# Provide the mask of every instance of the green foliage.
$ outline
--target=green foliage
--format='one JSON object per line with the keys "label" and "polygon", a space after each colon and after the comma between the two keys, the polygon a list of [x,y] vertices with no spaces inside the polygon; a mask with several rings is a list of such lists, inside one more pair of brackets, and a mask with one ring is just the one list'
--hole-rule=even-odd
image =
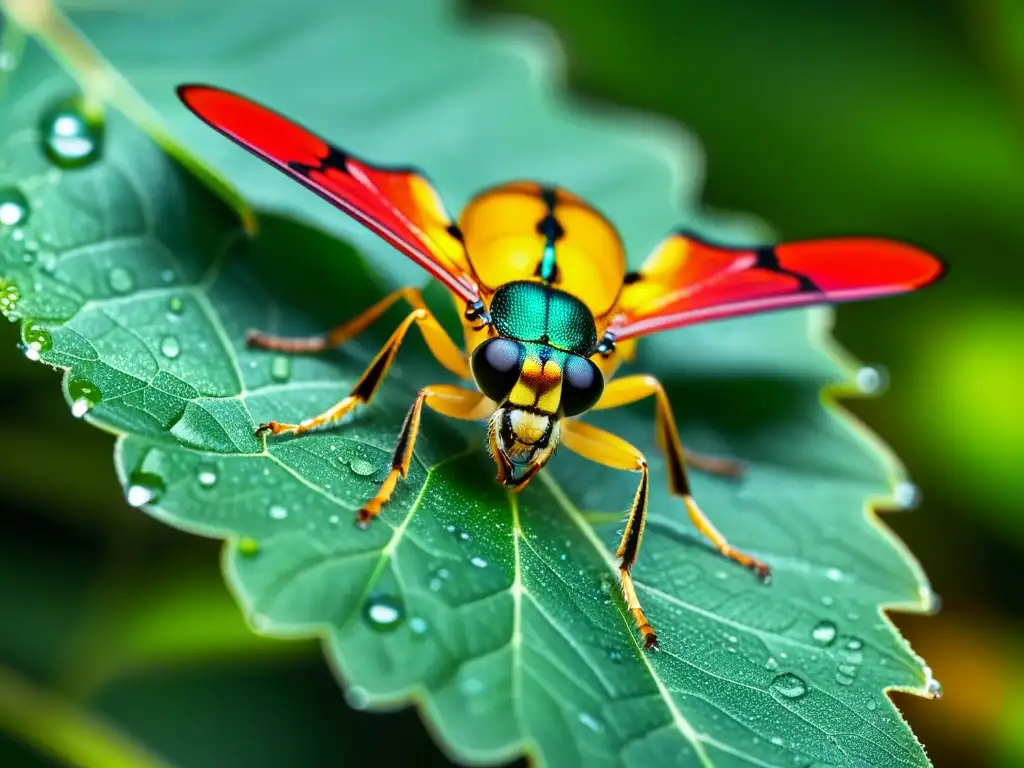
{"label": "green foliage", "polygon": [[[76,119],[68,83],[31,50],[8,92],[0,157],[0,188],[24,197],[23,216],[0,232],[0,265],[11,317],[20,320],[27,355],[67,370],[64,389],[72,412],[117,435],[116,463],[127,501],[178,528],[227,539],[225,572],[253,627],[266,634],[321,634],[356,707],[380,707],[418,699],[448,752],[462,760],[496,761],[530,750],[552,765],[927,764],[923,752],[884,695],[885,687],[926,688],[927,673],[880,612],[880,605],[924,606],[927,587],[916,565],[864,511],[865,501],[891,492],[891,471],[871,444],[820,404],[818,391],[847,372],[808,338],[808,312],[787,313],[702,327],[653,340],[640,364],[667,381],[685,442],[695,449],[741,457],[750,464],[743,483],[694,476],[696,497],[734,544],[772,563],[776,576],[771,588],[719,557],[686,524],[682,505],[669,497],[647,406],[594,418],[652,453],[651,520],[635,572],[642,599],[663,640],[661,655],[642,654],[617,591],[613,548],[636,480],[561,454],[522,496],[510,497],[494,484],[479,425],[460,425],[427,415],[411,474],[382,518],[365,533],[351,526],[352,512],[372,493],[414,390],[444,375],[414,339],[375,402],[338,429],[298,439],[257,441],[253,426],[268,419],[298,421],[345,394],[399,315],[392,314],[337,354],[291,359],[243,348],[246,328],[305,335],[352,316],[384,291],[352,247],[306,225],[315,224],[342,235],[388,270],[386,282],[422,278],[391,252],[295,185],[275,176],[173,105],[173,84],[204,79],[254,95],[370,158],[424,165],[454,208],[477,188],[518,175],[556,180],[595,200],[622,228],[635,260],[671,227],[685,223],[718,237],[750,240],[752,232],[710,223],[696,213],[697,158],[663,136],[651,139],[623,122],[569,115],[527,77],[530,58],[498,36],[463,37],[436,5],[409,1],[402,33],[388,12],[328,6],[249,15],[197,9],[207,17],[129,23],[84,17],[84,28],[197,153],[207,156],[265,213],[258,238],[244,238],[232,212],[122,117],[75,125],[76,144],[54,142],[57,107]],[[312,84],[295,87],[297,71]]]}

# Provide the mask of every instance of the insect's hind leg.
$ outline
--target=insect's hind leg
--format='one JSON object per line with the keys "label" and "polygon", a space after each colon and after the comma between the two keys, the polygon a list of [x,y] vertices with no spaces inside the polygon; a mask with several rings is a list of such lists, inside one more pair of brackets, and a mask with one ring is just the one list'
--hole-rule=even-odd
{"label": "insect's hind leg", "polygon": [[356,317],[322,334],[308,337],[283,337],[254,330],[247,331],[245,339],[248,347],[294,354],[310,354],[338,347],[361,333],[380,317],[392,306],[403,298],[415,309],[425,308],[421,293],[417,288],[404,287],[389,294]]}
{"label": "insect's hind leg", "polygon": [[[671,492],[683,499],[690,519],[694,525],[716,548],[723,555],[756,572],[764,582],[770,581],[770,569],[768,565],[734,548],[705,515],[692,496],[686,471],[686,455],[681,445],[671,408],[662,384],[654,376],[639,374],[613,380],[608,386],[594,409],[608,409],[628,404],[653,395],[657,402],[656,419],[658,442],[665,454]],[[723,461],[703,457],[704,461]]]}
{"label": "insect's hind leg", "polygon": [[379,487],[376,493],[357,513],[357,523],[364,528],[380,514],[381,509],[391,498],[399,480],[406,477],[412,459],[414,446],[419,433],[419,427],[424,404],[442,414],[456,419],[473,420],[486,417],[489,410],[489,405],[482,393],[448,385],[432,385],[420,389],[403,422],[392,456],[389,473]]}
{"label": "insect's hind leg", "polygon": [[630,570],[637,558],[645,525],[649,493],[649,476],[647,462],[643,454],[628,442],[610,433],[588,424],[576,421],[566,421],[562,430],[561,443],[585,458],[612,468],[639,472],[641,476],[623,535],[615,555],[620,559],[620,575],[623,597],[643,640],[644,648],[650,650],[658,650],[657,634],[649,622],[640,604]]}
{"label": "insect's hind leg", "polygon": [[357,406],[367,404],[371,401],[388,371],[398,350],[412,325],[418,325],[433,356],[449,370],[461,378],[470,378],[469,366],[462,352],[436,319],[426,308],[417,308],[404,319],[372,361],[347,396],[326,411],[297,425],[272,421],[262,424],[257,430],[257,435],[291,433],[296,435],[311,431],[340,419]]}

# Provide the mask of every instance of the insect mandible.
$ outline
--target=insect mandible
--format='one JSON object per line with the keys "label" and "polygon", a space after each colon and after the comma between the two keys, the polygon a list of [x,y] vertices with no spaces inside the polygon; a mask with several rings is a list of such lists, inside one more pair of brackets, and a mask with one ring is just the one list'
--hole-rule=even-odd
{"label": "insect mandible", "polygon": [[410,328],[418,327],[434,357],[455,376],[476,386],[430,385],[420,388],[402,424],[386,478],[356,516],[363,527],[379,515],[410,467],[424,406],[455,419],[487,421],[487,440],[500,483],[515,492],[524,488],[561,445],[598,464],[639,474],[639,481],[618,550],[622,593],[647,649],[658,649],[657,635],[642,610],[630,572],[640,548],[648,506],[649,476],[645,454],[621,438],[575,417],[654,397],[656,429],[664,453],[671,492],[681,499],[692,523],[722,554],[769,580],[769,566],[732,547],[705,515],[692,496],[685,466],[726,475],[738,473],[738,463],[695,454],[682,447],[666,391],[654,376],[642,374],[613,378],[621,363],[632,359],[640,336],[696,323],[778,309],[873,298],[916,290],[938,279],[945,272],[942,261],[911,245],[875,238],[827,239],[759,247],[721,247],[680,231],[665,238],[637,271],[627,272],[624,248],[613,226],[592,206],[566,190],[531,182],[510,182],[478,194],[454,223],[427,179],[414,169],[375,166],[356,158],[282,116],[237,94],[206,85],[181,85],[177,92],[186,105],[209,125],[340,208],[420,265],[451,292],[462,317],[464,348],[460,348],[428,310],[417,288],[398,289],[353,319],[315,338],[286,338],[250,331],[250,346],[287,353],[312,353],[340,346],[367,328],[395,303],[403,300],[412,308],[345,398],[329,409],[298,424],[269,422],[258,427],[257,435],[302,434],[333,423],[373,399]]}

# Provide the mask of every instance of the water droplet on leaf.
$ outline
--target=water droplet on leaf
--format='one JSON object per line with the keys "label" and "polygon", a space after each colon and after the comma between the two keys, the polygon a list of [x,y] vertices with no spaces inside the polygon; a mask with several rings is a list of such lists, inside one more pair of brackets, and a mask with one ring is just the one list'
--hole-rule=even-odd
{"label": "water droplet on leaf", "polygon": [[851,685],[854,681],[853,676],[847,675],[841,671],[837,671],[835,678],[836,682],[842,685],[846,686]]}
{"label": "water droplet on leaf", "polygon": [[414,617],[409,620],[409,628],[412,633],[420,636],[425,635],[429,627],[425,619],[421,617]]}
{"label": "water droplet on leaf", "polygon": [[925,666],[924,669],[926,680],[925,690],[928,695],[935,699],[941,698],[943,694],[943,688],[940,682],[936,679],[930,666]]}
{"label": "water droplet on leaf", "polygon": [[272,519],[279,520],[283,520],[287,518],[289,513],[286,508],[278,505],[272,505],[269,510],[269,514]]}
{"label": "water droplet on leaf", "polygon": [[826,577],[830,580],[836,582],[841,581],[843,577],[843,573],[840,569],[833,567],[829,567],[826,572]]}
{"label": "water droplet on leaf", "polygon": [[166,336],[162,339],[160,348],[163,355],[169,359],[175,359],[180,355],[181,351],[180,343],[176,337],[172,336]]}
{"label": "water droplet on leaf", "polygon": [[846,649],[855,651],[862,649],[863,643],[860,639],[856,638],[850,638],[846,645]]}
{"label": "water droplet on leaf", "polygon": [[877,395],[883,393],[888,386],[889,378],[887,370],[881,366],[863,366],[858,371],[856,375],[856,383],[858,388],[862,393],[870,395]]}
{"label": "water droplet on leaf", "polygon": [[363,615],[371,628],[379,632],[389,632],[398,628],[404,620],[404,606],[398,598],[384,595],[372,595],[364,605]]}
{"label": "water droplet on leaf", "polygon": [[126,268],[118,266],[111,269],[108,274],[108,282],[111,289],[114,293],[121,294],[126,294],[133,290],[135,286],[135,279],[133,273]]}
{"label": "water droplet on leaf", "polygon": [[73,378],[68,381],[68,395],[71,402],[71,412],[74,417],[81,418],[101,401],[101,394],[99,388],[87,380],[78,378]]}
{"label": "water droplet on leaf", "polygon": [[869,700],[867,703],[867,709],[870,711],[875,711],[877,708],[877,703],[873,700]]}
{"label": "water droplet on leaf", "polygon": [[200,485],[204,488],[211,488],[215,486],[218,479],[215,469],[211,467],[201,467],[197,475],[197,479]]}
{"label": "water droplet on leaf", "polygon": [[821,645],[826,646],[831,645],[835,640],[837,633],[837,628],[835,624],[829,621],[821,621],[812,629],[812,636],[815,641]]}
{"label": "water droplet on leaf", "polygon": [[49,332],[37,323],[30,322],[25,325],[23,332],[23,350],[26,357],[31,360],[36,361],[40,360],[42,356],[52,348],[52,338]]}
{"label": "water droplet on leaf", "polygon": [[248,557],[252,557],[259,553],[260,547],[259,542],[250,537],[242,537],[238,543],[238,550],[241,555]]}
{"label": "water droplet on leaf", "polygon": [[133,472],[130,478],[130,483],[127,493],[127,501],[133,508],[157,502],[165,491],[166,487],[163,479],[158,475],[141,471]]}
{"label": "water droplet on leaf", "polygon": [[369,693],[363,688],[359,686],[351,686],[345,690],[346,703],[355,710],[363,710],[367,708],[371,701]]}
{"label": "water droplet on leaf", "polygon": [[174,320],[175,319],[183,314],[184,310],[184,300],[179,296],[172,296],[168,302],[168,311]]}
{"label": "water droplet on leaf", "polygon": [[801,697],[807,693],[807,686],[803,679],[792,673],[786,673],[776,677],[770,684],[770,689],[787,698],[794,699]]}
{"label": "water droplet on leaf", "polygon": [[62,168],[79,168],[89,164],[98,158],[102,150],[103,132],[102,120],[85,117],[81,100],[73,97],[57,103],[43,115],[40,125],[45,155],[56,165]]}
{"label": "water droplet on leaf", "polygon": [[593,716],[585,712],[580,712],[578,718],[581,723],[594,732],[599,732],[603,731],[603,725]]}
{"label": "water droplet on leaf", "polygon": [[475,567],[479,568],[483,568],[487,567],[488,563],[484,558],[477,556],[473,556],[469,562]]}
{"label": "water droplet on leaf", "polygon": [[0,226],[15,226],[24,223],[28,218],[30,209],[28,201],[22,193],[15,187],[0,188]]}
{"label": "water droplet on leaf", "polygon": [[894,488],[894,497],[897,504],[903,509],[910,510],[915,509],[921,504],[922,496],[920,489],[914,483],[907,481],[902,481]]}
{"label": "water droplet on leaf", "polygon": [[356,458],[350,460],[349,463],[350,467],[355,474],[366,477],[375,474],[377,467],[373,463],[364,459]]}
{"label": "water droplet on leaf", "polygon": [[17,304],[20,298],[20,290],[14,282],[0,279],[0,312],[4,317],[13,322],[18,318],[16,311]]}

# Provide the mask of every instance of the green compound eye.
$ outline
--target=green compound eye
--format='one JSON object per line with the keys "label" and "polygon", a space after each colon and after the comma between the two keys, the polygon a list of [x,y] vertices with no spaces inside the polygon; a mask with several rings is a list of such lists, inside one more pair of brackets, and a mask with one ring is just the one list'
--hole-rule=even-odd
{"label": "green compound eye", "polygon": [[493,338],[482,343],[474,350],[471,360],[471,367],[474,378],[481,392],[496,403],[503,402],[518,380],[522,368],[525,351],[523,345],[513,340],[502,338]]}
{"label": "green compound eye", "polygon": [[572,355],[566,361],[563,377],[561,406],[565,416],[574,416],[589,410],[595,405],[602,395],[604,387],[604,381],[601,372],[593,362],[583,357]]}

